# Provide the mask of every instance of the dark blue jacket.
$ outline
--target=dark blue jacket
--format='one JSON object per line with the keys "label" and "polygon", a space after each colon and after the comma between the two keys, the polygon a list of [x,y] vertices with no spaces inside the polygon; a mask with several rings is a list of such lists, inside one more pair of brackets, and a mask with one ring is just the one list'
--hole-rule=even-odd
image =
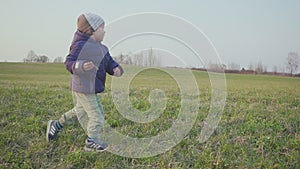
{"label": "dark blue jacket", "polygon": [[[73,91],[81,93],[90,94],[99,93],[104,91],[106,78],[106,73],[112,75],[114,74],[113,69],[119,67],[123,73],[122,67],[117,63],[116,63],[110,55],[107,47],[99,42],[96,41],[88,35],[77,31],[74,36],[73,41],[71,45],[69,53],[66,58],[65,64],[66,68],[72,75],[71,87]],[[83,70],[83,63],[91,61],[98,67],[88,71]]]}

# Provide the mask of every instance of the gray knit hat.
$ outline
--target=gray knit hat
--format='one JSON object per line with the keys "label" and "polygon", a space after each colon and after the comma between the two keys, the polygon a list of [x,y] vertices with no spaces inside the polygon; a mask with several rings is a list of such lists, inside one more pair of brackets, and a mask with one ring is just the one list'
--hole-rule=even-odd
{"label": "gray knit hat", "polygon": [[91,13],[86,13],[84,14],[83,14],[86,19],[90,25],[92,27],[94,31],[96,31],[98,27],[102,24],[104,24],[104,20],[98,15]]}

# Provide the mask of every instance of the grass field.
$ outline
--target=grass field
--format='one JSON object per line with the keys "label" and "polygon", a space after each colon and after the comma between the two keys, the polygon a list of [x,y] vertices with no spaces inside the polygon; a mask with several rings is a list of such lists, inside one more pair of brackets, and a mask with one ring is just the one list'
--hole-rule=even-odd
{"label": "grass field", "polygon": [[[268,168],[300,168],[300,78],[271,76],[226,74],[227,86],[227,99],[221,121],[211,137],[204,143],[199,143],[198,138],[209,110],[210,102],[210,85],[208,76],[206,72],[193,71],[200,91],[200,105],[196,121],[192,129],[179,144],[162,154],[153,157],[143,158],[131,158],[119,156],[109,152],[93,153],[83,151],[85,136],[78,122],[66,127],[60,134],[58,139],[49,144],[45,140],[46,125],[49,119],[58,119],[62,113],[73,107],[72,95],[69,86],[70,75],[65,69],[63,64],[35,64],[13,63],[0,63],[0,168],[121,168]],[[149,93],[152,89],[159,88],[164,90],[168,99],[166,108],[161,116],[154,122],[142,124],[136,123],[122,117],[116,109],[112,100],[110,87],[111,77],[107,81],[107,89],[105,93],[99,95],[105,110],[107,122],[114,128],[123,134],[133,137],[144,137],[153,136],[168,129],[172,124],[172,119],[176,119],[180,106],[179,89],[174,79],[164,72],[156,69],[149,69],[138,74],[131,83],[130,90],[130,100],[135,108],[142,111],[149,109],[151,105],[148,100]],[[133,67],[126,66],[124,70],[129,70]]]}

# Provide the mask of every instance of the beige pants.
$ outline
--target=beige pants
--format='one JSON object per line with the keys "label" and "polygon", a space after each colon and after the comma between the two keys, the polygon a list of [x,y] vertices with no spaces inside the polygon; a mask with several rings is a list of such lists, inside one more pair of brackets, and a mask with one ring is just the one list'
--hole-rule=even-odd
{"label": "beige pants", "polygon": [[78,117],[77,118],[82,127],[90,138],[99,138],[100,132],[101,129],[104,123],[104,111],[101,103],[99,99],[96,94],[85,94],[81,93],[73,92],[74,108],[63,114],[59,120],[62,125],[64,126],[73,122],[74,122],[74,117]]}

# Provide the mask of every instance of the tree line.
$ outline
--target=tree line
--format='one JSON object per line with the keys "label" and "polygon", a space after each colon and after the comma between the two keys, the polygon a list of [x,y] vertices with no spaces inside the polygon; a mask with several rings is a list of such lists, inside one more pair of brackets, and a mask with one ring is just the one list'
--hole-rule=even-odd
{"label": "tree line", "polygon": [[[264,74],[280,74],[285,75],[285,69],[281,70],[276,66],[274,66],[272,71],[268,71],[266,66],[261,62],[256,63],[258,64],[249,64],[248,68],[241,68],[239,64],[233,62],[227,65],[221,64],[210,63],[207,68],[192,68],[196,70],[200,70],[221,71],[231,73],[241,73]],[[123,64],[142,66],[151,67],[159,67],[163,66],[161,63],[161,56],[157,53],[151,47],[150,49],[141,51],[133,54],[132,53],[126,54],[120,54],[113,57],[118,63]],[[287,56],[285,65],[287,70],[288,70],[288,74],[292,76],[296,74],[298,67],[299,69],[300,60],[299,56],[297,52],[289,52]],[[50,62],[49,58],[44,55],[38,55],[32,50],[30,50],[27,55],[28,56],[22,60],[25,62],[39,62],[41,63]],[[64,57],[57,57],[52,61],[55,63],[60,63],[64,62]]]}
{"label": "tree line", "polygon": [[114,58],[118,63],[123,64],[134,65],[138,66],[153,67],[160,67],[162,66],[161,62],[161,58],[151,47],[150,49],[141,51],[134,54],[122,54],[122,53],[117,56],[114,57]]}
{"label": "tree line", "polygon": [[[262,63],[261,61],[255,64],[251,63],[252,64],[249,64],[248,68],[243,68],[238,64],[233,62],[227,65],[223,64],[217,64],[210,62],[206,68],[193,68],[191,69],[198,70],[208,70],[218,72],[223,71],[221,72],[230,73],[235,73],[258,74],[266,74],[285,75],[289,75],[294,76],[296,73],[300,63],[300,59],[298,53],[296,52],[289,52],[286,61],[285,65],[286,69],[281,67],[281,71],[277,66],[274,66],[272,70],[270,71],[269,72],[267,66]],[[145,50],[141,52],[134,54],[122,54],[122,53],[117,56],[115,56],[115,58],[119,63],[124,64],[143,66],[151,66],[158,67],[162,66],[161,63],[161,58],[151,47],[149,50]],[[287,72],[284,70],[288,70],[288,73],[284,73]],[[300,77],[300,74],[296,75]]]}
{"label": "tree line", "polygon": [[[23,62],[39,63],[43,63],[50,62],[50,60],[48,56],[44,55],[38,55],[32,50],[30,50],[27,55],[23,60]],[[63,57],[57,57],[52,61],[55,63],[62,63],[64,61]]]}

